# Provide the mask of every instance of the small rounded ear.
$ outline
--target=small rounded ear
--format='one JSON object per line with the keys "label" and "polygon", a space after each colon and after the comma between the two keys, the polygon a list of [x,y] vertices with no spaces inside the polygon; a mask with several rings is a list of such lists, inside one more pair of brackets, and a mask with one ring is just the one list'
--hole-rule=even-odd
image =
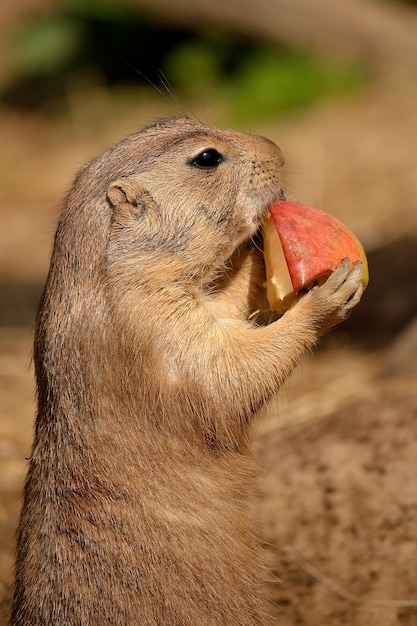
{"label": "small rounded ear", "polygon": [[115,210],[120,207],[128,208],[133,213],[143,213],[148,209],[150,204],[155,204],[147,189],[141,185],[138,181],[133,178],[126,177],[117,180],[111,183],[107,192],[107,198]]}
{"label": "small rounded ear", "polygon": [[115,212],[126,217],[131,216],[138,220],[146,214],[158,214],[158,206],[147,189],[139,181],[133,178],[120,178],[111,183],[107,191],[107,197]]}

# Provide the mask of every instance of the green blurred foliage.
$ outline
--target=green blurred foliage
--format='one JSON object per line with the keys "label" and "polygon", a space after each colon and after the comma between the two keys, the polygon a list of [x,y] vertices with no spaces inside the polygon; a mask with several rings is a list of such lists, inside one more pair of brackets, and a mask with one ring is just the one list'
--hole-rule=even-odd
{"label": "green blurred foliage", "polygon": [[52,74],[59,71],[68,64],[77,53],[84,35],[81,21],[73,20],[65,16],[57,15],[47,15],[37,19],[29,19],[20,24],[13,34],[13,39],[12,43],[16,65],[23,75],[37,75]]}
{"label": "green blurred foliage", "polygon": [[366,78],[364,69],[350,63],[336,64],[284,46],[270,47],[259,42],[241,39],[234,35],[208,32],[196,33],[161,26],[139,11],[116,0],[67,0],[48,13],[28,17],[12,34],[10,45],[15,62],[16,74],[3,89],[2,102],[30,109],[43,108],[49,101],[60,101],[65,107],[65,93],[81,76],[84,84],[90,80],[92,90],[97,77],[108,86],[151,83],[161,88],[161,75],[166,76],[174,92],[181,98],[193,98],[202,101],[215,99],[230,112],[233,119],[243,122],[260,116],[276,114],[308,105],[320,99],[346,92],[361,85]]}
{"label": "green blurred foliage", "polygon": [[241,121],[250,120],[255,115],[270,115],[303,107],[325,98],[339,95],[362,85],[366,79],[365,69],[354,63],[334,63],[329,60],[317,58],[297,50],[286,47],[272,47],[238,43],[221,39],[217,36],[212,35],[187,42],[172,51],[167,61],[167,73],[174,85],[186,94],[196,96],[200,94],[212,97],[216,95],[235,111],[233,117]]}

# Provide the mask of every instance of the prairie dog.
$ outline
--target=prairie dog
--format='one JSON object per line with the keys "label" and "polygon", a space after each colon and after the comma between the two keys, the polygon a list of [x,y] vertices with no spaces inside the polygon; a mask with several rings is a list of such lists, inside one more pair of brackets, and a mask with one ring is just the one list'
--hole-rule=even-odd
{"label": "prairie dog", "polygon": [[255,414],[279,389],[305,352],[313,347],[321,333],[343,320],[360,299],[362,267],[342,265],[324,285],[306,294],[281,319],[263,328],[249,320],[264,296],[262,255],[255,240],[269,205],[281,196],[280,174],[283,158],[277,146],[265,138],[212,128],[189,119],[167,119],[131,136],[81,169],[65,202],[55,238],[50,270],[37,319],[34,348],[38,401],[38,413],[19,529],[12,626],[87,626],[113,624],[120,626],[251,626],[269,624],[263,566],[258,550],[252,510],[256,466],[251,449],[251,432]]}

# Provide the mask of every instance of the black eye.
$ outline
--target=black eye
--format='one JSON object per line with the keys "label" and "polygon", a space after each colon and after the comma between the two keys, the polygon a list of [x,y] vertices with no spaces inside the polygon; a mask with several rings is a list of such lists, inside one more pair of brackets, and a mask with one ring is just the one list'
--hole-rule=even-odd
{"label": "black eye", "polygon": [[217,150],[213,149],[206,149],[196,156],[195,158],[191,159],[190,164],[196,167],[201,168],[213,168],[217,167],[224,158]]}

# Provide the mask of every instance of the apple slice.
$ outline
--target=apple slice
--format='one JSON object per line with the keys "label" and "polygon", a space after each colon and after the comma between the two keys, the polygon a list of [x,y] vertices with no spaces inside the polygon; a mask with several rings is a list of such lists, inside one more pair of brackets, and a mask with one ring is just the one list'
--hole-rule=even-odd
{"label": "apple slice", "polygon": [[368,285],[369,276],[366,256],[362,246],[356,237],[347,227],[334,217],[320,210],[293,201],[279,201],[270,206],[268,215],[263,224],[264,254],[267,282],[266,282],[268,302],[272,311],[283,313],[293,304],[301,290],[308,290],[315,284],[322,284],[328,277],[342,262],[344,258],[349,258],[351,263],[361,260],[365,268],[363,280],[364,287]]}

